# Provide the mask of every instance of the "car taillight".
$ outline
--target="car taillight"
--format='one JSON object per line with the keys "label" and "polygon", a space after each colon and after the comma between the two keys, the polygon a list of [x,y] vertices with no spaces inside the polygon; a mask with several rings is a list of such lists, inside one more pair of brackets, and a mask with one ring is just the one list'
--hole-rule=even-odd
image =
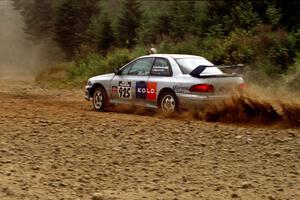
{"label": "car taillight", "polygon": [[243,83],[242,82],[239,86],[239,89],[243,90],[247,88],[247,84]]}
{"label": "car taillight", "polygon": [[211,93],[215,90],[214,89],[213,85],[205,84],[197,84],[199,85],[195,85],[190,88],[191,93],[192,92],[203,93]]}

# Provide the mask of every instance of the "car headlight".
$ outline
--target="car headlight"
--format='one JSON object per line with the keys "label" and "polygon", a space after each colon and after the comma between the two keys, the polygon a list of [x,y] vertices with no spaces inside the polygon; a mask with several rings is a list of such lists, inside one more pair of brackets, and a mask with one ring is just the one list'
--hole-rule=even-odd
{"label": "car headlight", "polygon": [[88,86],[92,86],[92,82],[89,80],[87,83]]}

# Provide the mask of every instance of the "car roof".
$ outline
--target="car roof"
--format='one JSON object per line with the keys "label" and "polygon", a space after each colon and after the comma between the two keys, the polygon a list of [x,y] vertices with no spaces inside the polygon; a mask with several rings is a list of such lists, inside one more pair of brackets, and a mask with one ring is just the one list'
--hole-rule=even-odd
{"label": "car roof", "polygon": [[170,58],[170,57],[175,59],[184,58],[197,58],[206,59],[203,57],[194,55],[180,54],[151,54],[149,55],[143,56],[140,58],[145,57],[159,57]]}

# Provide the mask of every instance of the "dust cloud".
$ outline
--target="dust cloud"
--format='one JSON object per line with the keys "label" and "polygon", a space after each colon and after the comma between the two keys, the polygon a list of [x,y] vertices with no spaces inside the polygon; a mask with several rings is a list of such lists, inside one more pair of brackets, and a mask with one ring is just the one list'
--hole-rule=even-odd
{"label": "dust cloud", "polygon": [[201,112],[191,113],[194,118],[203,120],[207,121],[218,122],[232,123],[237,124],[257,125],[261,125],[265,126],[274,125],[279,126],[284,128],[295,127],[300,127],[300,100],[297,96],[292,93],[280,94],[284,96],[280,98],[279,94],[272,94],[265,89],[255,87],[247,90],[242,94],[236,94],[232,96],[233,97],[222,102],[211,104],[205,107]]}
{"label": "dust cloud", "polygon": [[33,79],[36,74],[43,68],[47,66],[49,58],[47,58],[47,53],[49,49],[49,45],[45,43],[41,43],[37,44],[27,39],[28,35],[23,31],[24,23],[23,18],[18,11],[14,10],[11,0],[0,0],[0,79]]}
{"label": "dust cloud", "polygon": [[276,92],[272,89],[268,90],[268,89],[253,85],[241,93],[235,93],[229,98],[223,101],[217,102],[212,102],[203,106],[203,108],[199,110],[188,111],[175,116],[176,118],[187,119],[193,119],[212,122],[219,122],[233,124],[238,124],[260,126],[276,126],[282,128],[300,127],[300,98],[297,94],[290,92],[282,93],[284,92]]}
{"label": "dust cloud", "polygon": [[277,93],[272,90],[268,90],[257,86],[251,86],[242,93],[235,93],[229,98],[223,101],[206,103],[201,106],[201,108],[185,110],[181,110],[181,112],[167,115],[153,110],[135,106],[133,105],[118,105],[107,110],[111,112],[114,112],[147,116],[155,116],[165,120],[172,118],[182,120],[197,120],[211,122],[218,122],[230,124],[238,124],[246,126],[273,126],[279,128],[293,128],[300,127],[300,97],[296,94],[289,92],[284,93],[280,92]]}

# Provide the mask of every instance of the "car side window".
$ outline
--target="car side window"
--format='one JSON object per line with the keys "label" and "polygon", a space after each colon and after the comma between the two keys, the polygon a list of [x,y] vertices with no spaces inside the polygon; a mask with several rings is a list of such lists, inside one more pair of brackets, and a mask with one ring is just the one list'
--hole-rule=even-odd
{"label": "car side window", "polygon": [[171,76],[172,74],[170,65],[167,59],[161,58],[156,58],[153,66],[151,70],[151,75],[156,76]]}
{"label": "car side window", "polygon": [[148,76],[150,73],[150,71],[154,61],[154,58],[142,58],[132,63],[122,70],[122,75],[131,75],[144,76]]}
{"label": "car side window", "polygon": [[128,75],[128,73],[131,68],[133,63],[136,63],[134,62],[132,63],[131,63],[124,68],[122,69],[121,74],[122,75]]}

